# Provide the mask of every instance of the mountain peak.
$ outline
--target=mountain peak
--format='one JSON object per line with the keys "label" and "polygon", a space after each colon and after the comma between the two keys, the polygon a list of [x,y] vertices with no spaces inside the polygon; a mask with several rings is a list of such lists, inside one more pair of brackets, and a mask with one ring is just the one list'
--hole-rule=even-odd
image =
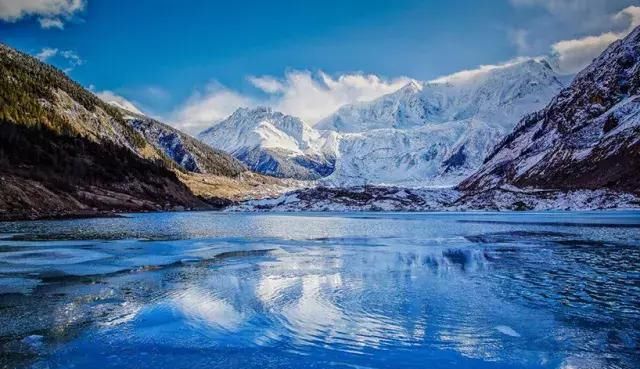
{"label": "mountain peak", "polygon": [[433,82],[412,82],[398,90],[370,102],[344,106],[331,116],[316,124],[315,128],[341,132],[336,171],[326,180],[333,185],[350,185],[368,183],[410,185],[454,185],[471,173],[482,164],[482,160],[503,135],[510,131],[522,116],[542,108],[564,87],[552,70],[539,61],[528,59],[514,62],[506,65],[489,67],[474,71],[466,71],[442,80]]}
{"label": "mountain peak", "polygon": [[608,188],[618,190],[639,192],[640,184],[636,171],[640,164],[640,118],[640,26],[624,38],[613,43],[587,67],[577,74],[570,86],[563,90],[543,109],[523,118],[512,133],[505,137],[487,158],[479,170],[460,185],[461,190],[483,191],[505,185],[522,187],[550,188],[567,190]]}
{"label": "mountain peak", "polygon": [[316,128],[351,133],[368,131],[372,129],[392,128],[401,129],[422,127],[426,125],[457,121],[473,117],[481,119],[486,118],[505,126],[513,126],[523,115],[539,109],[555,95],[563,86],[556,73],[540,61],[528,59],[497,66],[485,67],[472,71],[466,71],[429,82],[412,81],[398,90],[369,102],[343,106],[335,113],[317,124]]}
{"label": "mountain peak", "polygon": [[299,118],[285,114],[270,107],[266,106],[257,106],[255,107],[242,107],[237,109],[229,116],[223,120],[214,125],[218,125],[223,123],[230,124],[251,124],[255,125],[259,124],[265,120],[280,121],[296,121],[296,124],[305,125]]}
{"label": "mountain peak", "polygon": [[[274,113],[274,112],[271,107],[265,106],[258,106],[254,107],[242,107],[237,109],[236,112],[237,112],[244,115],[259,115],[270,114]],[[275,112],[278,113],[280,112]]]}
{"label": "mountain peak", "polygon": [[419,82],[414,80],[412,80],[409,82],[401,88],[400,89],[399,91],[401,91],[405,93],[416,93],[422,90],[423,89],[423,85]]}
{"label": "mountain peak", "polygon": [[257,107],[255,108],[240,108],[227,118],[200,133],[198,137],[209,146],[229,153],[249,166],[253,170],[265,174],[283,177],[290,177],[302,179],[315,179],[330,173],[333,169],[333,159],[335,150],[333,136],[329,133],[322,134],[306,124],[299,118],[284,114],[267,107]]}

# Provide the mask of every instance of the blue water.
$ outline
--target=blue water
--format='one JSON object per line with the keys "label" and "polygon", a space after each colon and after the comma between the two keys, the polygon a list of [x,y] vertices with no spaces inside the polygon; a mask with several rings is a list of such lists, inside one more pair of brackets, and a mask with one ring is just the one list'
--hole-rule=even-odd
{"label": "blue water", "polygon": [[126,218],[0,223],[0,368],[389,368],[640,368],[640,212],[416,214],[390,213],[320,214],[233,214],[198,212],[188,213],[132,214]]}

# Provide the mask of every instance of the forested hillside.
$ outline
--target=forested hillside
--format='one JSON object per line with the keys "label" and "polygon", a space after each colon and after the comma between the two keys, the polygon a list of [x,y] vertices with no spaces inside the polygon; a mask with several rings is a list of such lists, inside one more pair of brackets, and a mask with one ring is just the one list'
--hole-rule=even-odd
{"label": "forested hillside", "polygon": [[0,218],[41,217],[93,213],[114,210],[152,210],[177,207],[206,207],[205,203],[195,197],[187,187],[180,182],[172,170],[173,163],[151,145],[123,119],[121,112],[72,81],[60,71],[33,58],[0,44],[0,203]]}

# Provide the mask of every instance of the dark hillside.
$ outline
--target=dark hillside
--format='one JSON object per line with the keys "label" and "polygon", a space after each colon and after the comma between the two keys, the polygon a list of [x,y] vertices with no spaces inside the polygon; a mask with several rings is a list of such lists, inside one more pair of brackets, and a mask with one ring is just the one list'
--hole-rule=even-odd
{"label": "dark hillside", "polygon": [[31,217],[41,217],[96,213],[113,210],[154,210],[181,207],[202,207],[206,205],[191,193],[171,169],[172,164],[125,121],[118,109],[103,102],[90,92],[84,89],[58,70],[35,59],[0,44],[0,219]]}

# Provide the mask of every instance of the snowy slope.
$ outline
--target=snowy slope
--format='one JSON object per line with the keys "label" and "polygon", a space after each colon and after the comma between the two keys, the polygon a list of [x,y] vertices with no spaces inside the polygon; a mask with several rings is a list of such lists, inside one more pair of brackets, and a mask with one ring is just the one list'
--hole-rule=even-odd
{"label": "snowy slope", "polygon": [[485,154],[506,131],[479,120],[471,119],[426,126],[414,129],[380,129],[362,133],[350,133],[341,135],[338,158],[335,171],[332,175],[322,180],[324,184],[338,186],[348,186],[368,184],[396,185],[413,187],[430,186],[449,186],[465,178],[468,173],[480,165]]}
{"label": "snowy slope", "polygon": [[265,174],[303,179],[321,179],[322,184],[333,186],[356,186],[366,184],[380,184],[417,187],[426,186],[453,186],[477,169],[491,148],[512,129],[522,116],[542,108],[563,86],[557,75],[546,62],[528,60],[470,73],[461,73],[430,82],[412,82],[395,92],[369,102],[344,106],[331,116],[311,127],[299,119],[264,108],[252,109],[240,109],[228,118],[201,133],[198,138],[213,147],[230,153],[256,171]]}
{"label": "snowy slope", "polygon": [[456,211],[479,210],[532,210],[536,211],[557,210],[566,210],[635,209],[640,208],[640,197],[636,194],[604,190],[542,191],[528,191],[504,189],[496,189],[478,194],[470,195],[451,189],[381,187],[377,186],[362,186],[358,187],[336,188],[320,187],[300,189],[285,193],[277,197],[245,201],[228,208],[227,211],[286,212],[311,211],[316,212],[353,211]]}
{"label": "snowy slope", "polygon": [[125,100],[114,95],[98,94],[97,96],[104,101],[117,108],[140,115],[144,114],[133,104]]}
{"label": "snowy slope", "polygon": [[422,127],[426,124],[433,124],[464,120],[473,118],[501,123],[513,127],[519,118],[544,106],[563,86],[556,74],[545,61],[526,60],[493,68],[468,75],[461,73],[429,82],[412,82],[395,92],[372,101],[342,107],[334,114],[315,125],[315,129],[325,129],[343,132],[361,132],[373,129],[386,128],[406,129]]}
{"label": "snowy slope", "polygon": [[141,114],[136,114],[123,110],[124,119],[152,145],[185,170],[190,172],[211,174],[230,177],[234,177],[246,171],[244,165],[230,155],[220,150],[216,150],[184,133],[172,127]]}
{"label": "snowy slope", "polygon": [[325,176],[333,171],[337,141],[337,135],[332,132],[319,132],[297,118],[273,111],[269,108],[261,107],[254,109],[239,109],[226,119],[201,132],[198,136],[201,140],[212,147],[229,153],[246,164],[253,170],[260,173],[281,177],[291,177],[301,179],[315,179]]}
{"label": "snowy slope", "polygon": [[346,106],[340,109],[332,116],[318,123],[315,128],[338,130],[341,134],[336,168],[333,174],[322,181],[327,185],[348,186],[367,184],[380,184],[410,186],[449,186],[457,184],[481,165],[484,158],[497,142],[512,129],[522,116],[541,108],[562,88],[562,84],[553,70],[544,62],[528,60],[468,75],[460,74],[428,83],[411,83],[396,92],[367,103]]}
{"label": "snowy slope", "polygon": [[476,192],[507,185],[521,187],[550,188],[567,190],[608,188],[619,191],[640,192],[640,108],[640,26],[623,40],[614,42],[589,66],[578,74],[570,86],[558,94],[546,108],[523,119],[514,130],[498,145],[478,172],[462,183],[460,189]]}

